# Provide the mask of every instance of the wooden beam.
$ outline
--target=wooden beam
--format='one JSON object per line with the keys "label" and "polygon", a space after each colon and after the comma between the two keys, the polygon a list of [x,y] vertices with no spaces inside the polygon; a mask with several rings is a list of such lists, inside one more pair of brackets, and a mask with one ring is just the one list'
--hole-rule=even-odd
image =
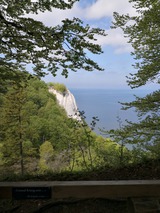
{"label": "wooden beam", "polygon": [[81,199],[90,198],[118,198],[141,197],[160,197],[160,180],[125,180],[123,181],[47,181],[25,182],[0,182],[0,199],[13,199],[13,189],[18,188],[20,189],[24,187],[28,188],[33,187],[51,187],[51,199],[78,198],[83,198]]}

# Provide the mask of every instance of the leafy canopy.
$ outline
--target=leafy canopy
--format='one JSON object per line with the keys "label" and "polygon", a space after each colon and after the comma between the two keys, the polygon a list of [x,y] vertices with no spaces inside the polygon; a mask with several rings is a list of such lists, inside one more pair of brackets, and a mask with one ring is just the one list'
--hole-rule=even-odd
{"label": "leafy canopy", "polygon": [[40,12],[52,11],[53,8],[57,8],[63,10],[72,8],[73,4],[78,0],[54,0],[50,1],[36,0],[38,1],[26,0],[19,1],[13,0],[0,0],[0,29],[1,33],[0,42],[0,69],[2,69],[1,75],[5,78],[12,78],[15,69],[24,70],[27,64],[32,64],[35,74],[41,77],[46,75],[47,71],[51,72],[55,76],[57,71],[61,69],[61,74],[67,77],[70,70],[75,71],[82,69],[89,71],[96,69],[101,71],[103,69],[99,67],[99,65],[87,56],[86,52],[88,51],[94,54],[98,54],[102,53],[101,47],[95,43],[95,35],[100,35],[104,36],[105,34],[103,30],[96,28],[92,28],[88,25],[84,26],[83,22],[77,18],[61,20],[63,24],[52,27],[45,26],[43,23],[32,18],[26,17],[31,14],[37,14]]}
{"label": "leafy canopy", "polygon": [[[134,66],[138,71],[134,74],[130,74],[127,81],[131,88],[135,88],[140,87],[148,83],[160,84],[159,75],[160,77],[160,11],[160,0],[130,0],[130,3],[134,3],[134,6],[137,12],[137,16],[121,15],[115,12],[114,15],[115,20],[114,24],[114,28],[120,27],[123,31],[125,36],[129,38],[129,42],[130,42],[134,50],[132,53],[136,61]],[[127,143],[136,144],[136,148],[141,147],[143,152],[147,150],[147,156],[151,156],[156,158],[160,157],[159,149],[160,145],[159,141],[160,137],[159,124],[160,126],[160,89],[142,98],[137,96],[135,100],[129,103],[123,103],[123,109],[126,110],[130,108],[133,108],[138,112],[139,122],[135,123],[131,122],[117,130],[112,130],[108,133],[116,139],[121,141],[125,144]]]}
{"label": "leafy canopy", "polygon": [[131,3],[134,3],[134,6],[137,12],[137,16],[121,15],[115,12],[114,15],[115,20],[114,27],[120,27],[124,31],[124,35],[129,38],[129,41],[133,47],[134,51],[132,53],[136,61],[134,65],[138,72],[134,74],[130,74],[130,77],[128,77],[128,81],[129,85],[133,88],[142,86],[149,82],[159,83],[160,79],[159,80],[160,68],[160,35],[160,0],[130,0]]}

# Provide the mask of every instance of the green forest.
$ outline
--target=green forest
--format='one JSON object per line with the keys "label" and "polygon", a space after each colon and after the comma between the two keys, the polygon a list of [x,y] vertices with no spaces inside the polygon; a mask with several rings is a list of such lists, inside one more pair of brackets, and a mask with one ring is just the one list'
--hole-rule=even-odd
{"label": "green forest", "polygon": [[[136,110],[139,121],[136,123],[128,121],[126,125],[121,125],[121,120],[118,119],[120,129],[107,131],[103,130],[104,137],[95,134],[94,129],[98,119],[93,114],[93,119],[90,126],[86,125],[84,112],[80,112],[82,120],[78,121],[68,117],[64,109],[59,106],[55,96],[48,91],[50,86],[62,93],[66,92],[66,86],[52,82],[48,84],[41,80],[44,77],[49,73],[55,76],[59,73],[67,78],[70,72],[89,71],[103,71],[104,69],[96,63],[96,56],[103,52],[101,46],[95,42],[98,36],[107,36],[105,30],[85,25],[81,19],[77,18],[62,20],[61,25],[50,27],[39,21],[26,15],[30,14],[34,15],[48,11],[52,12],[52,8],[56,8],[62,10],[67,10],[72,8],[76,0],[64,1],[10,1],[0,0],[0,27],[1,31],[0,54],[0,179],[4,180],[15,175],[23,176],[28,174],[34,176],[57,173],[61,174],[64,172],[74,173],[82,171],[109,170],[109,168],[124,168],[127,166],[142,164],[147,165],[144,163],[155,161],[159,167],[160,151],[160,90],[158,89],[142,98],[136,96],[134,101],[121,104],[124,110],[132,108]],[[127,76],[127,83],[132,89],[139,88],[151,83],[157,86],[160,82],[160,4],[159,0],[130,0],[138,15],[120,14],[114,11],[113,20],[111,28],[119,28],[123,31],[124,37],[128,38],[133,50],[131,54],[134,58],[135,62],[133,66],[136,71]],[[127,149],[128,145],[131,145],[132,149]],[[158,175],[159,170],[153,169]]]}
{"label": "green forest", "polygon": [[64,87],[63,85],[51,83],[47,84],[36,77],[32,77],[27,81],[21,81],[18,85],[10,81],[7,86],[7,91],[1,94],[0,99],[0,109],[1,113],[0,124],[1,133],[0,152],[0,164],[1,172],[3,173],[7,172],[20,174],[31,173],[35,174],[49,172],[73,171],[86,170],[90,170],[101,165],[116,166],[121,163],[120,161],[129,159],[129,151],[123,148],[125,159],[121,159],[120,152],[121,146],[110,140],[97,135],[93,131],[96,123],[96,119],[94,116],[91,126],[89,128],[83,119],[84,115],[81,112],[82,120],[80,121],[67,117],[65,110],[58,104],[55,95],[51,94],[48,90],[51,85],[55,88]]}
{"label": "green forest", "polygon": [[132,144],[128,141],[126,142],[127,134],[123,129],[117,130],[112,130],[108,133],[112,139],[96,135],[94,129],[97,124],[98,118],[94,117],[89,127],[85,121],[85,116],[84,112],[79,112],[81,116],[82,120],[78,120],[67,117],[66,110],[59,105],[55,95],[49,92],[49,88],[52,87],[62,93],[67,88],[63,85],[58,83],[46,83],[38,78],[33,76],[28,78],[28,74],[23,74],[23,79],[18,84],[13,81],[8,81],[6,85],[6,90],[0,96],[0,109],[1,113],[0,124],[1,137],[0,148],[0,164],[1,178],[11,177],[15,175],[22,176],[28,174],[32,176],[52,174],[56,173],[60,174],[65,172],[69,174],[76,172],[90,172],[99,169],[120,168],[145,161],[151,159],[158,159],[159,155],[159,151],[156,146],[149,146],[153,149],[142,150],[142,146],[137,146],[131,149],[127,148],[126,144]]}

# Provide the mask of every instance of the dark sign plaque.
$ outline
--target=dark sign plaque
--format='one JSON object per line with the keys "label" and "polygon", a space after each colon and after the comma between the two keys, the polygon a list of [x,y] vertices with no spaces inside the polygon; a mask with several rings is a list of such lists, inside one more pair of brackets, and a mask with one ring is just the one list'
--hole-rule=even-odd
{"label": "dark sign plaque", "polygon": [[12,190],[12,198],[17,200],[24,199],[50,199],[51,197],[51,187],[13,187]]}

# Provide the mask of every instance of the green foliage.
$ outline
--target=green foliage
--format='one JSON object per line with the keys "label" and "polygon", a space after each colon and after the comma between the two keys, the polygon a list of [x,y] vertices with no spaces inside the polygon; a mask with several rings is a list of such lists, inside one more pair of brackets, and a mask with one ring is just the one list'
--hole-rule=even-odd
{"label": "green foliage", "polygon": [[[85,122],[79,121],[72,121],[73,126],[72,127],[70,134],[70,140],[68,140],[68,147],[66,155],[68,154],[68,159],[69,165],[68,169],[71,171],[87,170],[88,171],[101,166],[119,166],[120,164],[120,146],[116,143],[112,141],[109,139],[104,138],[101,136],[97,136],[93,131],[96,124],[97,119],[98,118],[94,117],[93,118],[90,129]],[[82,117],[82,121],[85,117],[83,111],[82,113],[80,113]],[[124,147],[125,151],[123,151],[128,153],[127,149],[126,150]]]}
{"label": "green foliage", "polygon": [[23,113],[24,113],[22,108],[26,101],[25,89],[26,85],[21,82],[21,86],[17,85],[13,85],[13,86],[6,95],[3,100],[2,115],[2,119],[1,123],[3,131],[3,133],[2,142],[6,141],[5,142],[2,147],[4,152],[3,155],[4,157],[5,155],[10,156],[11,152],[13,152],[13,158],[7,159],[6,163],[8,164],[13,163],[17,161],[20,163],[21,171],[22,175],[24,171],[24,166],[23,145],[23,140],[25,133],[25,128],[27,120]]}
{"label": "green foliage", "polygon": [[53,82],[47,84],[49,85],[47,86],[52,87],[56,90],[64,94],[67,90],[66,86],[64,84],[56,83],[51,83]]}
{"label": "green foliage", "polygon": [[47,84],[37,78],[33,77],[26,82],[21,81],[18,86],[14,81],[8,86],[6,92],[0,95],[1,101],[0,109],[2,113],[1,114],[0,124],[1,140],[0,146],[1,146],[0,160],[1,166],[5,171],[6,167],[11,172],[19,173],[21,171],[22,175],[28,172],[34,173],[36,171],[40,173],[51,171],[57,172],[66,170],[73,171],[85,170],[89,171],[95,168],[103,165],[114,166],[119,162],[119,146],[110,140],[97,136],[93,131],[98,120],[97,116],[92,118],[91,127],[86,124],[85,119],[84,112],[80,113],[82,120],[76,120],[67,117],[65,110],[60,107],[57,103],[55,96],[49,92]]}
{"label": "green foliage", "polygon": [[105,34],[103,30],[96,28],[92,28],[88,25],[84,26],[83,22],[77,18],[61,20],[63,24],[52,27],[47,26],[33,18],[29,18],[26,16],[33,14],[37,14],[40,12],[52,11],[53,8],[64,9],[72,8],[73,4],[77,0],[72,0],[67,3],[64,1],[54,1],[56,0],[48,1],[23,1],[21,2],[17,1],[9,1],[1,0],[0,19],[1,37],[0,48],[1,50],[0,55],[1,64],[0,69],[5,72],[0,72],[0,79],[11,79],[15,76],[13,72],[17,69],[23,71],[27,64],[32,64],[35,74],[41,77],[42,76],[46,75],[46,69],[55,76],[58,70],[62,70],[61,74],[67,77],[70,70],[75,71],[82,69],[89,71],[96,70],[103,70],[95,62],[86,55],[86,50],[94,54],[98,54],[102,53],[101,47],[94,42],[96,34],[104,36]]}
{"label": "green foliage", "polygon": [[144,85],[148,82],[154,82],[159,83],[159,72],[160,68],[159,57],[159,42],[160,44],[159,35],[160,24],[159,21],[160,17],[159,13],[160,9],[160,5],[159,0],[149,1],[150,0],[145,1],[141,0],[130,0],[130,3],[134,3],[134,6],[137,11],[138,15],[131,17],[128,15],[119,15],[118,13],[114,13],[115,22],[113,27],[121,27],[124,32],[125,36],[129,38],[129,42],[130,42],[134,49],[133,54],[136,61],[134,67],[138,70],[136,74],[131,74],[127,81],[132,88],[137,87]]}
{"label": "green foliage", "polygon": [[40,172],[43,172],[51,169],[52,168],[51,165],[52,161],[53,163],[54,151],[52,144],[48,141],[45,141],[40,147],[40,152],[39,150],[40,156],[39,166]]}
{"label": "green foliage", "polygon": [[72,170],[77,170],[82,169],[89,170],[95,166],[96,162],[93,163],[93,152],[95,140],[95,138],[92,134],[92,132],[90,128],[86,125],[86,123],[81,120],[72,120],[71,118],[71,124],[70,122],[71,129],[68,142],[68,147],[67,149],[69,166],[69,170],[74,171]]}
{"label": "green foliage", "polygon": [[[130,74],[127,81],[131,88],[136,88],[152,82],[152,83],[159,84],[160,82],[159,78],[160,74],[160,59],[159,54],[160,40],[159,36],[160,28],[160,24],[159,20],[160,16],[160,4],[159,0],[150,1],[150,0],[145,1],[141,0],[130,0],[130,3],[134,3],[134,6],[138,14],[137,16],[121,15],[114,13],[115,22],[113,27],[120,27],[123,31],[125,36],[129,38],[129,42],[130,42],[134,50],[132,54],[137,62],[133,65],[138,71],[134,74]],[[139,120],[137,123],[129,122],[124,126],[118,130],[114,130],[109,133],[116,141],[124,141],[124,143],[135,144],[134,149],[134,154],[136,153],[135,149],[137,149],[137,153],[143,158],[147,156],[150,158],[160,158],[160,152],[158,151],[160,144],[160,133],[159,129],[160,121],[160,103],[159,99],[160,95],[160,89],[142,98],[136,97],[135,101],[128,103],[123,103],[123,109],[126,110],[130,108],[134,108],[137,112]]]}
{"label": "green foliage", "polygon": [[[122,146],[122,145],[115,142],[108,138],[104,138],[100,136],[96,139],[97,146],[96,151],[96,153],[97,159],[99,163],[99,166],[104,165],[110,167],[117,167],[129,164],[130,162],[131,153],[130,152],[125,146]],[[122,151],[123,149],[123,153],[122,155]]]}
{"label": "green foliage", "polygon": [[3,146],[0,142],[0,166],[3,165],[3,159],[2,146]]}
{"label": "green foliage", "polygon": [[[46,138],[51,139],[52,143],[56,146],[56,142],[58,143],[60,139],[56,140],[57,131],[56,133],[53,128],[57,128],[57,123],[64,123],[67,117],[65,112],[58,106],[56,102],[55,97],[48,92],[48,88],[46,84],[38,79],[32,77],[27,84],[22,82],[20,87],[13,83],[7,88],[9,91],[1,95],[2,100],[1,109],[1,118],[0,122],[1,136],[1,142],[3,145],[2,151],[3,155],[3,159],[4,165],[15,165],[19,162],[21,165],[21,170],[24,170],[24,166],[28,164],[29,157],[34,156],[39,156],[35,152],[44,141]],[[67,132],[68,127],[64,127]],[[64,131],[60,128],[58,135],[60,131]]]}
{"label": "green foliage", "polygon": [[32,157],[36,156],[37,152],[37,151],[34,147],[31,141],[27,140],[29,141],[24,141],[23,144],[23,149],[25,158],[29,159],[27,160],[30,161]]}

